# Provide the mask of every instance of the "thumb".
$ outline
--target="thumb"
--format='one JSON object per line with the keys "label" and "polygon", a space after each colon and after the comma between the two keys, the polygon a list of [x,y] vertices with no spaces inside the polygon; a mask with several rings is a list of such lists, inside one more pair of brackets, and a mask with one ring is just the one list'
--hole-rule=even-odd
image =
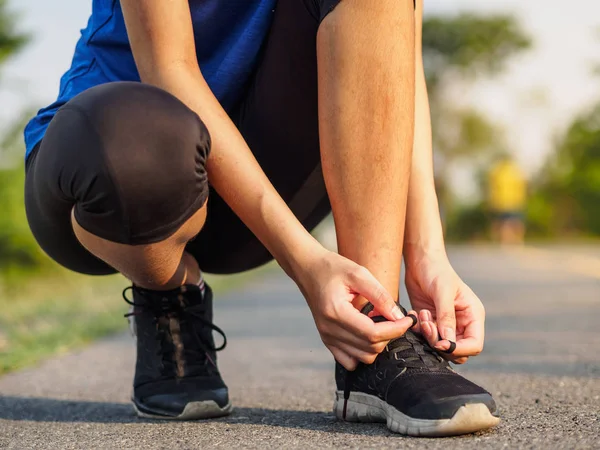
{"label": "thumb", "polygon": [[367,268],[361,267],[353,272],[351,279],[351,283],[350,287],[358,294],[366,298],[374,307],[378,311],[387,319],[391,321],[396,321],[405,317],[398,305],[389,293],[370,272]]}
{"label": "thumb", "polygon": [[454,301],[457,293],[451,288],[441,287],[435,291],[436,319],[437,325],[441,338],[449,341],[456,342],[456,323],[455,306]]}

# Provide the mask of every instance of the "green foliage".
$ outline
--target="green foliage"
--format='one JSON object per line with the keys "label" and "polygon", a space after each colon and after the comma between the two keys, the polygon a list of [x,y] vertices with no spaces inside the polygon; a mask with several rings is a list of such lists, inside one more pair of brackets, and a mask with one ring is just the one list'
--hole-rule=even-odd
{"label": "green foliage", "polygon": [[545,220],[549,221],[546,227],[539,227],[539,232],[552,235],[570,233],[600,235],[600,103],[589,111],[576,117],[558,143],[555,151],[539,175],[532,198],[533,202],[529,209],[529,215],[533,224],[540,224]]}
{"label": "green foliage", "polygon": [[[28,228],[24,212],[23,193],[24,173],[23,168],[15,164],[14,156],[17,146],[20,150],[23,145],[16,145],[16,135],[20,136],[24,122],[19,119],[10,127],[0,145],[0,267],[2,268],[0,282],[6,282],[6,278],[14,272],[35,267],[40,267],[44,262],[44,257],[35,242]],[[6,0],[0,0],[0,66],[10,57],[22,49],[29,39],[27,35],[17,32],[15,15],[8,11]]]}
{"label": "green foliage", "polygon": [[451,68],[463,75],[494,75],[500,72],[505,66],[509,58],[531,46],[531,40],[512,15],[479,16],[467,12],[453,17],[443,16],[432,16],[424,18],[423,27],[423,57],[429,80],[430,89],[437,87],[437,82],[445,77]]}
{"label": "green foliage", "polygon": [[126,323],[123,314],[126,310],[126,306],[120,297],[119,292],[125,285],[126,281],[121,276],[101,277],[88,277],[71,273],[63,269],[58,269],[50,276],[23,277],[19,289],[11,292],[0,293],[0,361],[0,374],[33,364],[52,354],[74,348],[110,333],[125,329]]}
{"label": "green foliage", "polygon": [[[423,21],[423,55],[430,100],[434,151],[440,162],[436,176],[440,201],[452,216],[453,202],[450,187],[450,173],[454,164],[467,162],[475,169],[483,165],[497,154],[505,151],[504,131],[477,108],[453,105],[444,95],[448,87],[458,82],[497,75],[506,65],[510,58],[531,47],[531,40],[513,16],[507,15],[482,16],[468,13],[453,16],[428,16]],[[462,215],[463,210],[455,212]]]}
{"label": "green foliage", "polygon": [[23,154],[22,131],[26,118],[30,115],[28,113],[16,121],[5,134],[0,146],[0,206],[1,210],[0,219],[0,284],[12,284],[12,280],[19,279],[23,272],[38,272],[42,269],[48,269],[55,266],[38,246],[30,231],[27,221],[24,206],[24,189],[25,173],[23,165]]}
{"label": "green foliage", "polygon": [[[130,283],[119,275],[104,277],[92,277],[78,274],[56,267],[51,276],[44,275],[32,277],[28,274],[24,274],[17,289],[3,292],[0,284],[0,369],[0,375],[38,362],[42,359],[58,352],[67,351],[111,333],[125,329],[127,323],[122,314],[128,309],[119,292]],[[218,296],[232,289],[239,289],[256,277],[265,276],[270,273],[281,270],[277,264],[273,262],[255,270],[228,276],[207,275],[206,279]]]}
{"label": "green foliage", "polygon": [[33,238],[29,229],[25,215],[23,195],[24,171],[22,167],[18,166],[14,168],[0,171],[0,193],[2,214],[0,214],[0,264],[4,276],[13,270],[38,268],[48,263],[46,258]]}
{"label": "green foliage", "polygon": [[548,200],[545,195],[534,190],[532,195],[529,196],[527,203],[526,213],[527,235],[533,237],[556,237],[556,230],[554,226],[557,222],[556,211],[552,204]]}
{"label": "green foliage", "polygon": [[17,32],[15,26],[16,22],[15,15],[8,11],[6,0],[0,0],[0,66],[11,56],[15,54],[25,46],[29,40],[29,36],[25,34]]}
{"label": "green foliage", "polygon": [[444,121],[443,126],[436,121],[437,126],[433,137],[436,151],[441,151],[445,161],[449,163],[461,158],[483,156],[488,159],[503,151],[505,144],[503,130],[480,111],[474,108],[454,108],[445,105],[442,107]]}
{"label": "green foliage", "polygon": [[490,216],[484,203],[476,203],[478,204],[457,207],[448,215],[446,225],[446,237],[448,241],[463,241],[487,239],[491,223]]}

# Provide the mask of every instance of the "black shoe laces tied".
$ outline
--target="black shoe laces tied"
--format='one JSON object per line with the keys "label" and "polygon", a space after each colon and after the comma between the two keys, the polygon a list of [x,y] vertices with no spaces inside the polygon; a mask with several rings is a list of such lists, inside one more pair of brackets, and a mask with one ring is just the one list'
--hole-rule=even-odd
{"label": "black shoe laces tied", "polygon": [[[378,358],[387,356],[389,360],[397,361],[396,366],[403,369],[413,368],[418,369],[445,369],[449,364],[432,348],[422,336],[409,330],[401,337],[391,340]],[[355,381],[356,374],[364,363],[359,362],[355,371],[347,371],[344,387],[344,395],[343,418],[346,419],[347,404],[351,391]],[[376,322],[388,320],[381,316],[371,318]],[[403,309],[405,316],[407,311]],[[372,364],[378,364],[377,360]]]}
{"label": "black shoe laces tied", "polygon": [[399,367],[415,368],[432,367],[445,367],[447,363],[426,341],[422,336],[411,331],[407,331],[405,335],[393,340],[388,343],[386,349],[389,353],[391,358],[395,359],[398,363]]}
{"label": "black shoe laces tied", "polygon": [[[216,369],[216,362],[211,357],[209,353],[223,350],[227,344],[226,334],[220,328],[204,318],[205,310],[205,305],[201,303],[188,305],[183,301],[176,302],[166,297],[156,301],[147,301],[142,304],[130,300],[126,295],[128,291],[133,290],[133,285],[123,289],[123,298],[129,305],[149,311],[154,317],[154,323],[158,325],[160,345],[157,355],[162,358],[163,368],[175,366],[177,375],[183,376],[185,363],[189,360],[203,364],[207,361]],[[181,334],[181,327],[190,324],[191,332],[197,347],[195,348],[184,347],[180,337],[175,334]],[[202,332],[204,328],[221,335],[223,341],[220,346],[214,346],[203,337]],[[136,316],[135,310],[124,315],[124,317]],[[185,287],[182,287],[181,295],[186,296]],[[176,348],[169,348],[168,341]],[[161,319],[166,319],[167,326]]]}

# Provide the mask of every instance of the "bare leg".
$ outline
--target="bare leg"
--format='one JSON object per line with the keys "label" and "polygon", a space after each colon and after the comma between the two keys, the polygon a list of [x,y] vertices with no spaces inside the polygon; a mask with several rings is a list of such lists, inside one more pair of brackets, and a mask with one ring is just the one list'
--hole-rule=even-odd
{"label": "bare leg", "polygon": [[510,222],[508,219],[502,219],[500,220],[499,229],[500,243],[504,245],[512,243],[511,242],[511,232],[512,234]]}
{"label": "bare leg", "polygon": [[124,275],[136,285],[147,289],[162,290],[173,289],[185,283],[194,283],[199,281],[200,273],[196,260],[190,255],[184,252],[186,243],[200,231],[206,220],[206,204],[181,226],[174,234],[163,241],[151,244],[133,246],[112,242],[97,236],[80,227],[72,213],[71,221],[75,234],[82,245],[95,256],[101,259]]}
{"label": "bare leg", "polygon": [[[414,124],[415,72],[414,17],[413,2],[408,0],[344,0],[325,18],[320,27],[317,40],[319,88],[319,117],[321,152],[325,179],[333,211],[340,254],[368,268],[392,295],[398,294],[408,186],[412,152]],[[354,306],[361,307],[366,299],[357,299]]]}
{"label": "bare leg", "polygon": [[499,243],[501,242],[500,235],[501,226],[501,222],[499,219],[495,218],[492,220],[491,229],[491,237],[493,242],[495,243]]}
{"label": "bare leg", "polygon": [[524,243],[525,231],[525,224],[523,220],[517,217],[510,220],[511,227],[512,231],[512,243],[517,245],[521,245]]}

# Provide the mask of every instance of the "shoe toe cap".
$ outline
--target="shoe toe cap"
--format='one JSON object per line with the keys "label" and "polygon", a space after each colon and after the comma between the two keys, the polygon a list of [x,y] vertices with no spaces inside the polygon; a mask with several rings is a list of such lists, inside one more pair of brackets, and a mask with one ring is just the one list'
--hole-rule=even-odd
{"label": "shoe toe cap", "polygon": [[216,403],[219,408],[225,408],[229,402],[227,388],[216,388],[218,389],[204,390],[191,393],[189,392],[162,394],[157,394],[134,399],[137,406],[149,413],[175,417],[182,414],[188,404],[193,403],[212,402]]}
{"label": "shoe toe cap", "polygon": [[406,412],[410,417],[431,420],[450,419],[455,415],[459,408],[468,404],[484,404],[494,416],[496,412],[496,405],[494,400],[490,394],[486,393],[465,395],[421,402],[409,408]]}

